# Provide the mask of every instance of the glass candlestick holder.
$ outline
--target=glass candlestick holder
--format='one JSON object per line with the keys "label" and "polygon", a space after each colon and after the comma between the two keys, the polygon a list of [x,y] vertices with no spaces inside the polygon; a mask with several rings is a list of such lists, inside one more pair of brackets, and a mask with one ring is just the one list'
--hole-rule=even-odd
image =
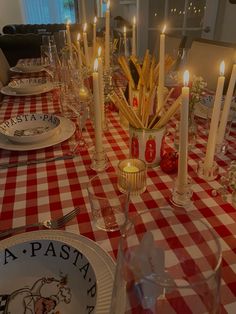
{"label": "glass candlestick holder", "polygon": [[207,167],[205,166],[203,161],[199,161],[198,166],[197,172],[199,176],[199,177],[207,181],[212,181],[216,179],[219,173],[219,168],[216,162],[214,161],[211,167]]}
{"label": "glass candlestick holder", "polygon": [[118,188],[121,192],[126,194],[130,193],[130,196],[141,195],[139,194],[143,193],[146,189],[147,167],[144,161],[139,159],[126,159],[119,162],[117,171],[118,175]]}
{"label": "glass candlestick holder", "polygon": [[104,150],[98,151],[95,149],[93,153],[92,162],[90,168],[91,166],[91,169],[97,172],[101,172],[107,169],[109,165],[108,160],[108,159]]}
{"label": "glass candlestick holder", "polygon": [[172,194],[171,200],[172,204],[178,207],[184,207],[190,204],[191,204],[191,198],[193,193],[191,187],[191,180],[188,178],[187,184],[183,185],[180,185],[179,182],[178,177],[175,182]]}

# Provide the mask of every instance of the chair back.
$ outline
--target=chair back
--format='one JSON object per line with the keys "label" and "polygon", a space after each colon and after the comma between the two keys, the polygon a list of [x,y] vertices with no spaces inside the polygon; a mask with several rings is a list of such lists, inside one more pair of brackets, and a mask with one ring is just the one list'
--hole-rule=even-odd
{"label": "chair back", "polygon": [[42,42],[42,35],[36,34],[12,34],[10,35],[4,35],[0,36],[0,47],[2,50],[4,54],[7,59],[10,66],[15,66],[18,60],[24,58],[39,58],[40,56],[40,46]]}
{"label": "chair back", "polygon": [[6,58],[6,57],[0,47],[0,81],[2,84],[4,86],[8,84],[10,75],[9,72],[10,67],[8,62]]}
{"label": "chair back", "polygon": [[225,74],[226,79],[225,86],[226,90],[228,83],[230,77],[232,66],[234,62],[235,54],[235,45],[228,43],[217,42],[209,40],[199,39],[195,39],[192,43],[191,47],[188,54],[188,68],[190,72],[190,75],[202,76],[207,83],[207,88],[215,92],[219,73],[220,63],[224,60],[226,65]]}

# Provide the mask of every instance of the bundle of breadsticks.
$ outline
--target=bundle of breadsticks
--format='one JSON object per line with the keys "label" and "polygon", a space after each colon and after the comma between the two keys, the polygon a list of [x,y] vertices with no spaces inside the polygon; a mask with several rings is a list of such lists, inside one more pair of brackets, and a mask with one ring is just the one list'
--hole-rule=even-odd
{"label": "bundle of breadsticks", "polygon": [[[119,56],[118,61],[127,79],[129,88],[129,96],[125,97],[123,90],[113,91],[109,96],[112,101],[132,126],[136,128],[159,129],[165,126],[172,116],[176,113],[180,106],[181,102],[181,96],[179,97],[167,108],[166,104],[173,90],[168,92],[162,105],[157,107],[157,96],[156,98],[158,84],[159,70],[159,65],[156,61],[155,57],[150,55],[149,51],[147,50],[144,57],[143,64],[141,65],[136,57],[131,56],[128,62],[124,56]],[[165,72],[167,73],[176,62],[168,54],[165,59]],[[138,98],[138,107],[134,108],[129,100],[132,89],[135,90]]]}

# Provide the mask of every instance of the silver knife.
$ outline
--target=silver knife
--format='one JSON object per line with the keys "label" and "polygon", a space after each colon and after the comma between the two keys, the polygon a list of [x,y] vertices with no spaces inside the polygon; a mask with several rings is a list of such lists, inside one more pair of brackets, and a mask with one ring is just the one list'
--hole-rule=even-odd
{"label": "silver knife", "polygon": [[60,160],[65,160],[74,158],[77,155],[71,154],[64,154],[66,155],[56,156],[57,157],[42,158],[33,160],[25,161],[21,161],[14,163],[4,163],[0,164],[0,169],[12,168],[22,166],[28,165],[32,165],[42,163],[50,162]]}

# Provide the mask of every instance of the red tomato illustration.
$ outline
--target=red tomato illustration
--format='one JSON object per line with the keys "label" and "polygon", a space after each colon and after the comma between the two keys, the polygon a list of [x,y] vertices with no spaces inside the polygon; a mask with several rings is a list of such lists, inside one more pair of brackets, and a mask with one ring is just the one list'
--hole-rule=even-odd
{"label": "red tomato illustration", "polygon": [[156,146],[155,137],[152,137],[150,134],[149,138],[146,143],[145,156],[145,160],[150,163],[154,161],[156,157]]}
{"label": "red tomato illustration", "polygon": [[138,137],[134,134],[133,133],[131,144],[131,154],[133,158],[138,158],[139,156],[139,144]]}
{"label": "red tomato illustration", "polygon": [[133,106],[134,108],[138,108],[138,101],[137,97],[133,97]]}

